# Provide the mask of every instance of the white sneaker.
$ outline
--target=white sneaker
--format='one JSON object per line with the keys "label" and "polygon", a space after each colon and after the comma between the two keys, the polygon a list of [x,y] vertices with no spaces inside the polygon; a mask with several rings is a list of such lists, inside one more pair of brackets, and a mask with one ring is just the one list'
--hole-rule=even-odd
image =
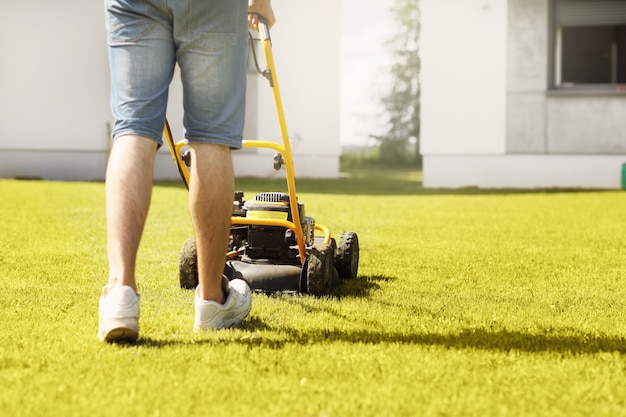
{"label": "white sneaker", "polygon": [[133,342],[137,340],[139,332],[139,295],[131,287],[125,286],[117,286],[109,290],[105,286],[99,304],[99,323],[98,336],[101,341],[124,341]]}
{"label": "white sneaker", "polygon": [[228,293],[224,305],[214,301],[207,301],[199,298],[197,288],[195,299],[195,317],[194,330],[201,330],[220,329],[235,326],[241,324],[250,311],[251,307],[251,290],[247,283],[239,278],[228,282]]}

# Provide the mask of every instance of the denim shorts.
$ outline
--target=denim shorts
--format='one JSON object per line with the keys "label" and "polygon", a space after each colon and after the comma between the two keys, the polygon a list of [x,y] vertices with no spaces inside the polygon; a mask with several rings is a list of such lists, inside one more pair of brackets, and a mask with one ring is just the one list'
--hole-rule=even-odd
{"label": "denim shorts", "polygon": [[247,0],[105,0],[111,82],[111,108],[115,121],[113,138],[131,134],[147,137],[161,145],[169,88],[177,62],[180,68],[183,91],[183,99],[185,138],[192,142],[204,142],[224,145],[234,148],[241,148],[245,111],[247,40]]}

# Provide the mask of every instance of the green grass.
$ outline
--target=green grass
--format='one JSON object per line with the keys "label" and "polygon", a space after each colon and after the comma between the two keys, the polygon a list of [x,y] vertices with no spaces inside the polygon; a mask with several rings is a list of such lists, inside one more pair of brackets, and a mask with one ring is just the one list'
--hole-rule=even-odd
{"label": "green grass", "polygon": [[[299,180],[299,196],[312,216],[335,232],[357,231],[362,246],[359,276],[337,288],[331,297],[255,294],[251,314],[241,328],[200,334],[193,333],[193,293],[178,288],[177,265],[182,241],[192,235],[184,188],[177,183],[157,183],[140,253],[138,275],[142,297],[141,340],[136,346],[103,345],[96,339],[98,295],[106,280],[104,188],[102,183],[70,183],[0,180],[0,416],[485,416],[626,416],[626,193],[615,191],[422,190],[418,172],[360,172],[338,180]],[[283,182],[243,179],[237,185],[248,194],[282,189]]]}

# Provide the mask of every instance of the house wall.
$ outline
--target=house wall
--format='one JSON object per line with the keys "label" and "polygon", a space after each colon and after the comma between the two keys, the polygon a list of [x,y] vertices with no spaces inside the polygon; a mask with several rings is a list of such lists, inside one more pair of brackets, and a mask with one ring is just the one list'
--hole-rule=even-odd
{"label": "house wall", "polygon": [[550,58],[549,0],[509,0],[508,31],[507,127],[506,148],[507,154],[605,154],[626,153],[626,125],[623,121],[626,110],[626,96],[609,92],[604,94],[596,92],[566,91],[552,92],[547,90],[551,87],[552,70]]}
{"label": "house wall", "polygon": [[[622,94],[589,94],[571,93],[562,95],[548,95],[546,109],[547,127],[546,125],[547,146],[546,153],[553,154],[621,154],[626,163],[626,95]],[[616,170],[621,169],[617,165]]]}
{"label": "house wall", "polygon": [[549,45],[548,0],[509,0],[507,39],[507,107],[506,153],[545,153],[547,144],[546,137],[546,116],[547,103],[546,90],[548,86],[548,49]]}
{"label": "house wall", "polygon": [[[621,184],[621,165],[626,162],[626,94],[551,90],[552,66],[551,53],[550,0],[489,0],[464,2],[460,0],[422,0],[422,58],[423,112],[422,152],[424,157],[424,185],[428,187],[566,187],[619,188]],[[464,60],[463,71],[448,71],[454,56],[467,56],[470,45],[465,41],[454,44],[446,38],[470,32],[476,26],[489,31],[485,36],[499,37],[504,40],[504,48],[495,42],[481,44],[490,50],[478,52],[474,59]],[[483,104],[471,105],[471,101],[461,98],[462,106],[445,104],[456,98],[449,90],[461,88],[466,75],[481,71],[489,75],[475,89],[479,92],[483,87],[492,94],[483,97]],[[453,31],[443,19],[453,10],[468,18],[454,21]],[[470,125],[464,144],[447,136],[459,134]],[[505,103],[497,102],[496,79]],[[489,136],[492,147],[486,147],[487,139],[479,134]],[[456,115],[463,109],[466,113],[462,120]],[[466,123],[466,118],[474,121],[474,125]],[[501,75],[506,81],[499,85]],[[444,83],[450,84],[448,88],[441,88]],[[472,6],[475,13],[466,12]],[[503,60],[504,65],[492,65]],[[493,108],[501,105],[497,112]]]}
{"label": "house wall", "polygon": [[0,27],[0,38],[3,61],[0,73],[0,177],[19,176],[61,178],[103,178],[109,118],[107,60],[103,10],[102,2],[64,0],[60,2],[50,2],[42,0],[33,0],[26,2],[12,2],[3,7],[3,23]]}
{"label": "house wall", "polygon": [[[32,177],[67,180],[99,180],[104,178],[112,121],[109,109],[109,82],[103,2],[94,1],[64,0],[57,2],[30,0],[26,2],[13,2],[3,8],[3,23],[0,27],[0,39],[4,60],[0,72],[0,177]],[[340,13],[339,3],[331,0],[321,0],[312,4],[274,0],[273,5],[279,21],[272,33],[275,57],[288,125],[294,138],[293,152],[298,176],[334,177],[338,175],[339,146],[339,47]],[[279,140],[274,106],[269,87],[255,74],[249,74],[249,81],[245,138]],[[237,175],[269,176],[282,175],[273,171],[271,158],[253,150],[236,151],[233,158]],[[182,112],[180,83],[176,78],[171,87],[168,115],[176,139],[182,138]],[[165,147],[158,152],[155,173],[157,179],[178,179],[178,174]],[[323,30],[318,28],[315,23],[324,21]]]}
{"label": "house wall", "polygon": [[421,151],[424,156],[452,154],[503,154],[505,150],[506,92],[506,21],[507,5],[505,0],[421,0],[422,28],[420,46],[422,58],[421,87]]}

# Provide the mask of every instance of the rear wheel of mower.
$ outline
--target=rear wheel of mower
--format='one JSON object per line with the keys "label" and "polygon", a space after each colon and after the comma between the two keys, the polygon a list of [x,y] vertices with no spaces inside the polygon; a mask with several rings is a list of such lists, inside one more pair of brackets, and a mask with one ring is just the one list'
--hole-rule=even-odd
{"label": "rear wheel of mower", "polygon": [[313,295],[318,296],[329,294],[331,288],[334,275],[334,248],[330,245],[320,243],[316,243],[310,251],[307,267],[307,292]]}
{"label": "rear wheel of mower", "polygon": [[186,289],[194,289],[198,284],[197,259],[196,244],[195,239],[189,238],[184,243],[181,251],[179,263],[179,275],[180,287]]}
{"label": "rear wheel of mower", "polygon": [[353,232],[344,232],[340,235],[337,250],[337,255],[335,261],[335,265],[341,278],[354,278],[357,276],[359,259],[359,243],[357,234]]}

